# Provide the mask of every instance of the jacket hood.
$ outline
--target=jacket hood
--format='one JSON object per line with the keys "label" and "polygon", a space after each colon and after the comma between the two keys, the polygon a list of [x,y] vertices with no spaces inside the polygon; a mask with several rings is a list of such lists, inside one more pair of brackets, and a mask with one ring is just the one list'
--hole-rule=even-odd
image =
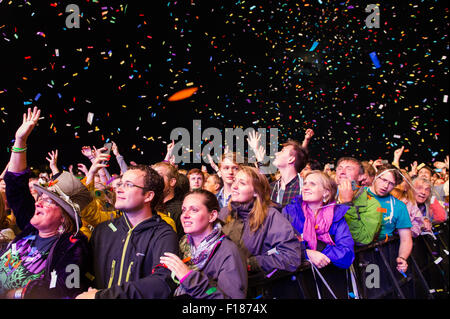
{"label": "jacket hood", "polygon": [[133,230],[134,233],[139,233],[144,232],[150,230],[148,229],[158,228],[162,225],[161,222],[161,217],[156,213],[150,218],[146,219],[142,221],[138,224],[133,227],[131,223],[128,218],[126,213],[123,213],[121,217],[116,219],[115,222],[117,223],[116,227],[120,228],[125,232],[129,232],[127,231]]}
{"label": "jacket hood", "polygon": [[[336,204],[335,207],[333,217],[333,223],[337,222],[343,218],[349,208],[348,206],[339,204]],[[293,199],[291,203],[292,204],[297,205],[299,206],[301,210],[301,205],[303,202],[302,195],[299,195]]]}

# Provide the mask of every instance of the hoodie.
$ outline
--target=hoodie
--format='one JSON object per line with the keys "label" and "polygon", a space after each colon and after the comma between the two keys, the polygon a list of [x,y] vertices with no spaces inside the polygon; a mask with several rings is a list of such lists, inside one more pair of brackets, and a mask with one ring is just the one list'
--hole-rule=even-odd
{"label": "hoodie", "polygon": [[178,255],[178,244],[176,234],[171,227],[157,214],[132,227],[125,213],[119,218],[99,224],[95,229],[91,238],[90,244],[93,261],[93,270],[91,274],[95,276],[96,288],[101,290],[96,293],[96,299],[148,299],[152,298],[159,299],[169,298],[176,286],[170,275],[170,271],[159,264],[160,258],[166,251]]}

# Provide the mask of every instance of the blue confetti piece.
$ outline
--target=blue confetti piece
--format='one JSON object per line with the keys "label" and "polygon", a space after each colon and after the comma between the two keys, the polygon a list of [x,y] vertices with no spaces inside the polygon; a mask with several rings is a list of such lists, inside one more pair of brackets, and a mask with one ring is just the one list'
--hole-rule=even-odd
{"label": "blue confetti piece", "polygon": [[309,50],[309,52],[314,51],[316,47],[317,47],[319,43],[316,41],[315,41]]}
{"label": "blue confetti piece", "polygon": [[41,94],[39,93],[35,96],[34,100],[37,101],[41,96]]}
{"label": "blue confetti piece", "polygon": [[372,52],[369,54],[371,58],[373,63],[375,66],[375,68],[380,68],[381,66],[381,65],[377,57],[377,56],[376,52]]}

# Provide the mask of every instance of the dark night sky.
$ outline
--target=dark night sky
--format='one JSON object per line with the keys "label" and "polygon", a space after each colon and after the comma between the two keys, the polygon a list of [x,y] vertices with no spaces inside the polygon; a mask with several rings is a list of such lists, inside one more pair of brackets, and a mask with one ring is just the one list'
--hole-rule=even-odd
{"label": "dark night sky", "polygon": [[[251,127],[278,128],[280,144],[290,137],[302,141],[306,128],[313,128],[316,133],[310,145],[311,156],[323,163],[332,162],[342,156],[352,155],[361,159],[392,158],[393,150],[403,144],[409,151],[404,154],[404,164],[416,159],[420,162],[442,160],[448,153],[448,103],[443,101],[448,93],[448,1],[410,1],[380,2],[381,27],[369,30],[364,23],[367,14],[364,10],[369,1],[173,1],[167,2],[141,1],[8,1],[0,1],[0,132],[2,149],[1,166],[6,165],[12,140],[26,108],[35,105],[41,108],[43,118],[29,140],[29,163],[34,166],[45,165],[45,153],[57,147],[60,151],[60,164],[64,166],[84,161],[80,152],[82,144],[100,146],[108,139],[114,140],[127,161],[150,163],[163,159],[171,130],[180,126],[192,131],[192,120],[202,120],[202,128]],[[67,29],[65,8],[69,3],[78,4],[82,15],[79,29]],[[199,87],[191,98],[171,103],[167,97],[187,87]],[[382,67],[375,68],[370,55],[375,51]],[[88,112],[95,114],[92,126],[86,120]],[[317,40],[317,49],[309,51]]]}

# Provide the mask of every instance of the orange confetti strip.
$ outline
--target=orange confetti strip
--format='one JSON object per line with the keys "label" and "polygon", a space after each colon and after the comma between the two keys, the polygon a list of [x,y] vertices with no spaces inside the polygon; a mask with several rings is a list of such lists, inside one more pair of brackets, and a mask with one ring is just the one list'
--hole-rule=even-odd
{"label": "orange confetti strip", "polygon": [[193,87],[193,88],[184,89],[180,91],[177,92],[168,98],[168,101],[177,101],[185,99],[191,97],[198,89],[197,87]]}

